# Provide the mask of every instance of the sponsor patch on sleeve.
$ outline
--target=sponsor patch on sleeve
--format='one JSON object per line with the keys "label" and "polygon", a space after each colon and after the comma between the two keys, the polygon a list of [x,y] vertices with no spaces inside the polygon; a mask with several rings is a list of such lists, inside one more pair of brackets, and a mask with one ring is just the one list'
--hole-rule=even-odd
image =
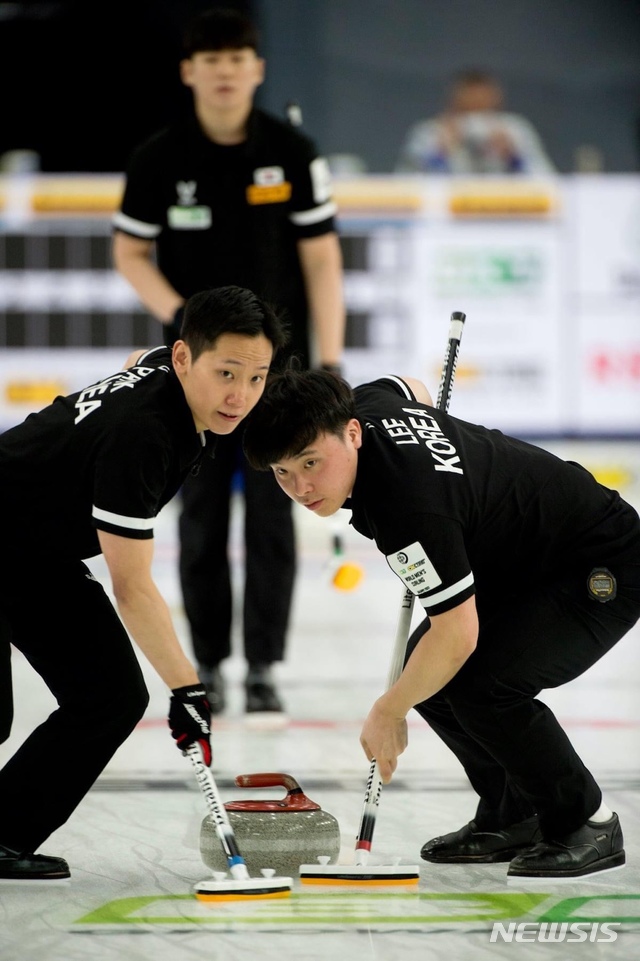
{"label": "sponsor patch on sleeve", "polygon": [[323,204],[331,198],[332,192],[332,182],[329,164],[325,157],[317,157],[310,164],[310,173],[314,200],[316,204]]}
{"label": "sponsor patch on sleeve", "polygon": [[422,546],[419,542],[414,542],[401,550],[385,556],[390,567],[403,581],[409,590],[417,596],[432,590],[443,582]]}

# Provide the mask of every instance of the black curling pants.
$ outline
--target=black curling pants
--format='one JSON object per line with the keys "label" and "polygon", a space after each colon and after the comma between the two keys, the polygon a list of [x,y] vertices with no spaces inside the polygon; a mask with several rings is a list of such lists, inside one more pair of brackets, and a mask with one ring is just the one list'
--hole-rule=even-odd
{"label": "black curling pants", "polygon": [[59,827],[64,824],[142,716],[148,703],[148,694],[137,659],[128,636],[108,596],[83,563],[39,559],[36,554],[23,563],[14,558],[0,581],[0,743],[9,739],[13,713],[10,644],[19,650],[43,679],[59,703],[57,709],[36,728],[0,771],[0,843],[19,851],[33,852]]}
{"label": "black curling pants", "polygon": [[244,652],[248,663],[271,663],[283,659],[296,571],[296,546],[291,501],[279,487],[271,471],[256,471],[249,467],[242,453],[240,431],[218,439],[214,459],[203,457],[199,473],[187,476],[182,489],[182,510],[179,523],[180,539],[180,580],[186,616],[189,622],[194,653],[199,666],[212,667],[230,655],[233,607],[232,582],[228,550],[229,528],[234,478],[240,470],[244,509],[244,587],[243,620]]}
{"label": "black curling pants", "polygon": [[[538,814],[544,838],[560,837],[582,825],[600,807],[601,793],[595,779],[583,763],[551,710],[536,696],[544,689],[560,686],[582,674],[628,632],[640,615],[640,567],[610,567],[618,579],[618,596],[604,605],[589,598],[586,588],[587,572],[521,594],[488,601],[477,596],[480,630],[477,648],[456,676],[439,692],[415,708],[459,759],[479,799],[475,820],[482,830],[498,829]],[[408,647],[409,654],[426,629],[426,622],[412,634]]]}

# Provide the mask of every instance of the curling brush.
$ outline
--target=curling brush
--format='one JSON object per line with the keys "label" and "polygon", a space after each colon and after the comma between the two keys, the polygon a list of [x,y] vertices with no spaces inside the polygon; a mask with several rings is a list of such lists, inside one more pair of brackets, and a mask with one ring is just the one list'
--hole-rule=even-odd
{"label": "curling brush", "polygon": [[223,871],[214,871],[212,877],[203,880],[194,885],[194,891],[197,899],[204,902],[221,902],[235,900],[246,900],[289,897],[291,893],[293,878],[288,876],[278,877],[273,869],[267,868],[261,870],[261,877],[251,877],[244,859],[241,854],[225,807],[221,801],[213,775],[209,768],[204,762],[199,745],[192,744],[183,751],[193,765],[196,780],[206,802],[227,863],[230,877]]}
{"label": "curling brush", "polygon": [[345,592],[355,590],[360,584],[364,575],[363,569],[356,563],[346,559],[341,531],[336,524],[332,536],[331,584],[337,589]]}

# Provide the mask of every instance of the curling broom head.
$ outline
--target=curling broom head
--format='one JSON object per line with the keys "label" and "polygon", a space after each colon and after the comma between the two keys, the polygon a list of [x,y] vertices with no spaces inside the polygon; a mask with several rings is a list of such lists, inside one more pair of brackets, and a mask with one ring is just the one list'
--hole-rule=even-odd
{"label": "curling broom head", "polygon": [[293,881],[292,877],[269,877],[238,879],[227,877],[221,872],[214,872],[213,877],[204,880],[194,885],[195,896],[198,900],[209,903],[263,899],[285,898],[291,895]]}
{"label": "curling broom head", "polygon": [[414,887],[418,885],[419,879],[419,867],[415,865],[378,865],[302,864],[299,870],[299,877],[302,885],[352,886],[354,885],[371,887],[375,886]]}

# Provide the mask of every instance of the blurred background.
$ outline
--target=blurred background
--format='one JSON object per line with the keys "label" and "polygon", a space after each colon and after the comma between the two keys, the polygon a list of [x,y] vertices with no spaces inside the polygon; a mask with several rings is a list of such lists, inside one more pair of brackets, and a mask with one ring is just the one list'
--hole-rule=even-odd
{"label": "blurred background", "polygon": [[[457,390],[457,414],[525,437],[638,437],[640,432],[640,0],[297,0],[221,2],[252,14],[260,27],[268,72],[256,103],[281,117],[292,100],[301,106],[304,131],[315,139],[333,166],[348,313],[345,372],[354,384],[391,370],[420,377],[433,387],[437,379],[449,313],[461,309],[470,317]],[[0,82],[3,93],[0,129],[0,430],[52,399],[111,372],[134,347],[158,343],[163,333],[110,263],[111,217],[120,200],[123,171],[133,147],[182,111],[191,97],[179,81],[180,32],[191,15],[216,3],[205,0],[0,0]],[[525,118],[536,130],[556,172],[544,176],[458,177],[396,173],[401,148],[411,126],[442,111],[454,72],[471,67],[488,68],[502,84],[507,109]]]}
{"label": "blurred background", "polygon": [[[539,131],[559,172],[570,172],[580,166],[585,147],[593,148],[606,171],[627,172],[640,170],[640,2],[636,0],[378,0],[255,0],[243,3],[231,1],[220,6],[235,6],[252,14],[260,25],[268,75],[259,100],[265,108],[281,114],[287,101],[299,101],[306,124],[329,154],[357,154],[371,172],[392,172],[405,130],[418,119],[436,113],[442,106],[451,74],[462,67],[481,66],[495,71],[505,87],[509,108],[526,116]],[[0,75],[4,96],[0,151],[30,148],[39,153],[44,171],[121,171],[132,146],[170,117],[185,94],[178,79],[179,32],[191,14],[216,3],[204,0],[1,0],[0,5]]]}

